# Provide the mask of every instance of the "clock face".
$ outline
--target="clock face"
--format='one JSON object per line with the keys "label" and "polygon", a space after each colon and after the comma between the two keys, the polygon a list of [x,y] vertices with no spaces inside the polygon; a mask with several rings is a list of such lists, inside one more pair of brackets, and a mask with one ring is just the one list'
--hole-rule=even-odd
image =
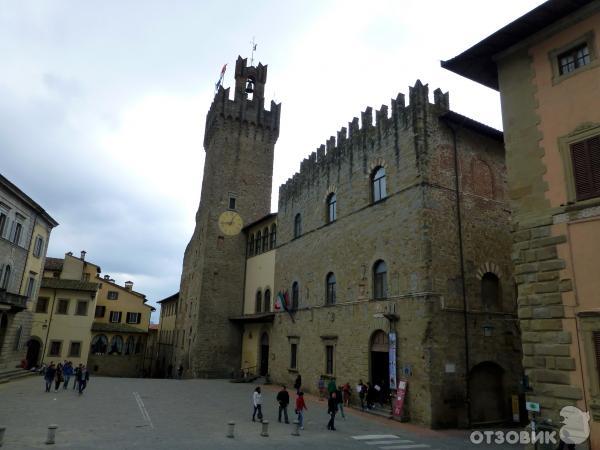
{"label": "clock face", "polygon": [[240,215],[233,211],[224,211],[219,217],[218,223],[220,229],[225,235],[232,236],[236,235],[240,233],[243,226],[243,221]]}

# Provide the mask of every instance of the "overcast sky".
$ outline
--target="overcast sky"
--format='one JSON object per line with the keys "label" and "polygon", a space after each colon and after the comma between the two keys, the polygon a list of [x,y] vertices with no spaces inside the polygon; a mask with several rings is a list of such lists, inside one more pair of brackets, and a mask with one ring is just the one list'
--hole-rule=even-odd
{"label": "overcast sky", "polygon": [[129,279],[153,303],[179,290],[183,252],[193,230],[202,179],[204,155],[202,144],[205,118],[222,64],[229,63],[224,85],[231,87],[236,56],[249,56],[253,35],[258,45],[255,60],[269,65],[265,97],[282,103],[280,136],[275,151],[272,208],[276,209],[278,187],[299,169],[299,162],[368,106],[377,109],[401,92],[406,94],[417,79],[450,93],[451,109],[501,129],[499,94],[440,68],[438,61],[452,57],[539,4],[540,0],[468,1],[270,1],[122,1],[0,0],[0,172],[38,202],[61,224],[52,232],[48,256],[61,257],[67,251],[87,250],[89,259],[121,283]]}

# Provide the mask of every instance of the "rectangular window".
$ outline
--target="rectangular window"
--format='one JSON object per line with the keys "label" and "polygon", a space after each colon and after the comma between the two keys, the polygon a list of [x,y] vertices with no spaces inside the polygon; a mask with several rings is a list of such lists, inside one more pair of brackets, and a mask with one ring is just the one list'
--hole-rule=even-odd
{"label": "rectangular window", "polygon": [[37,303],[36,304],[36,308],[35,312],[38,313],[47,313],[49,299],[44,297],[38,297]]}
{"label": "rectangular window", "polygon": [[294,343],[291,344],[290,353],[290,368],[292,369],[296,369],[297,367],[297,350],[298,344]]}
{"label": "rectangular window", "polygon": [[70,344],[69,352],[68,356],[71,357],[80,357],[81,353],[81,342],[73,342],[73,340]]}
{"label": "rectangular window", "polygon": [[141,313],[131,312],[127,312],[126,319],[126,323],[131,324],[139,324],[141,321]]}
{"label": "rectangular window", "polygon": [[34,292],[35,284],[35,277],[31,276],[30,275],[28,282],[27,291],[26,295],[28,298],[32,298]]}
{"label": "rectangular window", "polygon": [[104,306],[96,306],[95,309],[95,317],[98,318],[103,318],[105,315],[106,307]]}
{"label": "rectangular window", "polygon": [[65,315],[68,314],[69,304],[69,300],[67,299],[59,299],[58,302],[56,312],[57,314],[61,314]]}
{"label": "rectangular window", "polygon": [[562,75],[572,72],[579,68],[589,64],[591,60],[589,48],[587,42],[563,53],[558,56],[559,73]]}
{"label": "rectangular window", "polygon": [[334,346],[332,345],[327,345],[326,348],[326,374],[331,375],[333,374],[334,366]]}
{"label": "rectangular window", "polygon": [[62,341],[51,341],[49,347],[48,356],[55,357],[60,357],[61,353]]}
{"label": "rectangular window", "polygon": [[229,200],[229,208],[230,210],[234,210],[236,207],[236,198],[234,197],[230,197]]}
{"label": "rectangular window", "polygon": [[118,298],[118,292],[116,291],[108,291],[107,296],[108,299],[111,300],[117,300]]}
{"label": "rectangular window", "polygon": [[577,201],[584,200],[600,196],[600,136],[595,136],[588,139],[574,143],[570,145],[576,196]]}
{"label": "rectangular window", "polygon": [[40,257],[42,253],[43,249],[44,240],[39,236],[37,236],[35,242],[34,249],[33,253],[34,257]]}
{"label": "rectangular window", "polygon": [[76,315],[83,316],[87,316],[88,310],[88,301],[84,300],[79,300],[77,303],[76,311]]}
{"label": "rectangular window", "polygon": [[88,282],[89,282],[90,278],[90,274],[88,273],[84,273],[83,276],[83,281]]}
{"label": "rectangular window", "polygon": [[7,215],[3,213],[0,213],[0,237],[1,239],[4,235],[5,229],[6,229],[7,219]]}
{"label": "rectangular window", "polygon": [[16,224],[12,242],[17,245],[19,245],[22,233],[23,224],[17,222]]}
{"label": "rectangular window", "polygon": [[120,311],[111,311],[110,314],[110,319],[109,319],[111,323],[120,323],[122,314]]}

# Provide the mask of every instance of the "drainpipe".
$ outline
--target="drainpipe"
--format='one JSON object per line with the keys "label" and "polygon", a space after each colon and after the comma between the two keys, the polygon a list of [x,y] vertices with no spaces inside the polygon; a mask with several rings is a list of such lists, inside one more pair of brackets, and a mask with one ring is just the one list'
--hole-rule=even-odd
{"label": "drainpipe", "polygon": [[41,360],[40,364],[44,364],[45,353],[50,332],[52,320],[54,309],[57,292],[57,288],[53,289],[54,293],[53,299],[50,312],[50,317],[48,322],[48,326],[44,343],[42,350]]}
{"label": "drainpipe", "polygon": [[457,144],[457,133],[462,127],[463,123],[460,123],[455,129],[448,121],[445,122],[452,134],[455,188],[456,198],[457,224],[457,236],[459,243],[459,253],[461,280],[461,290],[463,305],[464,337],[465,365],[465,387],[466,391],[467,421],[468,427],[471,427],[471,411],[470,394],[469,371],[470,367],[469,350],[468,321],[468,307],[466,291],[464,258],[461,211],[460,189],[459,174],[459,164]]}

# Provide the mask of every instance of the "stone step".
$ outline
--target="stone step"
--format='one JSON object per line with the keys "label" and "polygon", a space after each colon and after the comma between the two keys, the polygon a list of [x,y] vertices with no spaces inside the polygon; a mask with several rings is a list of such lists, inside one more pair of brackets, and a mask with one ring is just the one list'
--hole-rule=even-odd
{"label": "stone step", "polygon": [[0,383],[6,383],[11,381],[17,379],[29,376],[40,375],[36,372],[33,372],[28,370],[20,369],[11,369],[0,372]]}
{"label": "stone step", "polygon": [[365,408],[364,411],[361,410],[360,405],[357,406],[355,405],[350,406],[354,409],[373,415],[390,419],[393,417],[389,408],[382,408],[379,406],[375,406],[371,409]]}

